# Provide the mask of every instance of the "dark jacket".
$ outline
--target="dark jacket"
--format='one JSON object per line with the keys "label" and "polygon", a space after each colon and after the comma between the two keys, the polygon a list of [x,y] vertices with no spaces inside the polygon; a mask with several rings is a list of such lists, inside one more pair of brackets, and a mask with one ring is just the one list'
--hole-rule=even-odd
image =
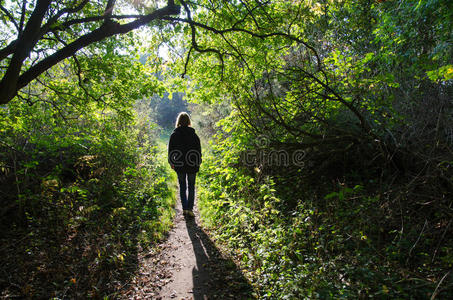
{"label": "dark jacket", "polygon": [[170,137],[168,148],[168,160],[171,165],[174,165],[175,172],[195,173],[199,171],[199,167],[202,161],[201,156],[201,149],[200,140],[195,131],[192,127],[182,126],[175,129]]}

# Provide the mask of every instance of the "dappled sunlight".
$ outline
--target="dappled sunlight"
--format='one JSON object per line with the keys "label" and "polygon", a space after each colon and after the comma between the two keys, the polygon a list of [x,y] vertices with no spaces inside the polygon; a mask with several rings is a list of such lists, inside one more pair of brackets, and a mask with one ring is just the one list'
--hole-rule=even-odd
{"label": "dappled sunlight", "polygon": [[[336,1],[174,0],[0,1],[0,274],[0,298],[117,299],[175,298],[194,299],[422,299],[453,299],[453,124],[452,0]],[[183,212],[176,200],[179,193]]]}

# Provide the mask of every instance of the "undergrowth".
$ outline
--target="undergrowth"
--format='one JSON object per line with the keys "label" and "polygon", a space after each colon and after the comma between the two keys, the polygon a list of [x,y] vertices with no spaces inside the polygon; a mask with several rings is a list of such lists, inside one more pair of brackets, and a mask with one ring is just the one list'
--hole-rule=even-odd
{"label": "undergrowth", "polygon": [[53,109],[43,102],[30,106],[18,102],[14,102],[0,112],[0,150],[1,231],[0,264],[0,297],[53,298],[91,298],[114,297],[128,282],[137,270],[138,254],[145,248],[151,247],[171,228],[175,199],[173,189],[169,186],[175,182],[174,175],[166,163],[164,146],[157,140],[155,127],[149,121],[140,117],[113,111],[101,114],[96,109],[82,113],[75,119],[63,119],[48,112]]}
{"label": "undergrowth", "polygon": [[[420,200],[406,190],[407,185],[402,177],[398,183],[378,183],[356,176],[342,181],[310,178],[309,167],[295,172],[289,168],[284,168],[271,174],[258,167],[251,169],[241,165],[239,159],[240,144],[234,144],[232,137],[217,140],[211,155],[205,155],[203,172],[200,177],[199,206],[204,224],[214,232],[214,236],[230,250],[252,282],[260,299],[329,299],[334,298],[423,299],[434,297],[445,299],[453,294],[453,283],[451,271],[453,264],[453,245],[449,236],[451,208],[439,211],[438,206],[421,205]],[[426,214],[424,219],[419,214]]]}

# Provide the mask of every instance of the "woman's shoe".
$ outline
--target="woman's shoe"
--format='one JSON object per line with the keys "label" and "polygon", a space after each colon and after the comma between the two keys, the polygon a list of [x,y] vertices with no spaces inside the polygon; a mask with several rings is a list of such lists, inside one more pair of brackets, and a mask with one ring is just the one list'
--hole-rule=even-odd
{"label": "woman's shoe", "polygon": [[183,210],[183,215],[188,215],[189,210]]}
{"label": "woman's shoe", "polygon": [[194,217],[194,214],[192,210],[188,210],[187,213],[188,216],[193,217]]}

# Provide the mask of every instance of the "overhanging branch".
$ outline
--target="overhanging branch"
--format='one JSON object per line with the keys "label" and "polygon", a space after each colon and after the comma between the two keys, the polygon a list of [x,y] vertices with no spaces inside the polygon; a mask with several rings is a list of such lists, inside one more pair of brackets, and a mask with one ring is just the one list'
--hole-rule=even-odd
{"label": "overhanging branch", "polygon": [[[152,20],[162,19],[166,16],[179,14],[181,8],[173,3],[175,1],[168,1],[168,5],[147,15],[137,16],[127,16],[135,18],[135,20],[125,24],[120,24],[112,20],[113,16],[104,16],[100,19],[108,19],[100,27],[80,37],[62,48],[53,54],[45,58],[31,67],[26,71],[19,75],[19,71],[23,61],[31,50],[30,46],[26,49],[21,50],[22,56],[17,60],[16,67],[16,77],[12,76],[8,76],[8,71],[0,82],[0,104],[8,103],[17,93],[17,91],[26,86],[44,72],[59,62],[74,55],[79,50],[89,45],[103,40],[106,38],[119,34],[123,34],[131,31],[151,22]],[[5,49],[0,50],[0,54],[5,57],[11,53],[15,53],[13,57],[17,56],[15,52],[19,51],[19,44],[22,39],[15,43],[11,43]],[[37,31],[42,34],[38,25]]]}

